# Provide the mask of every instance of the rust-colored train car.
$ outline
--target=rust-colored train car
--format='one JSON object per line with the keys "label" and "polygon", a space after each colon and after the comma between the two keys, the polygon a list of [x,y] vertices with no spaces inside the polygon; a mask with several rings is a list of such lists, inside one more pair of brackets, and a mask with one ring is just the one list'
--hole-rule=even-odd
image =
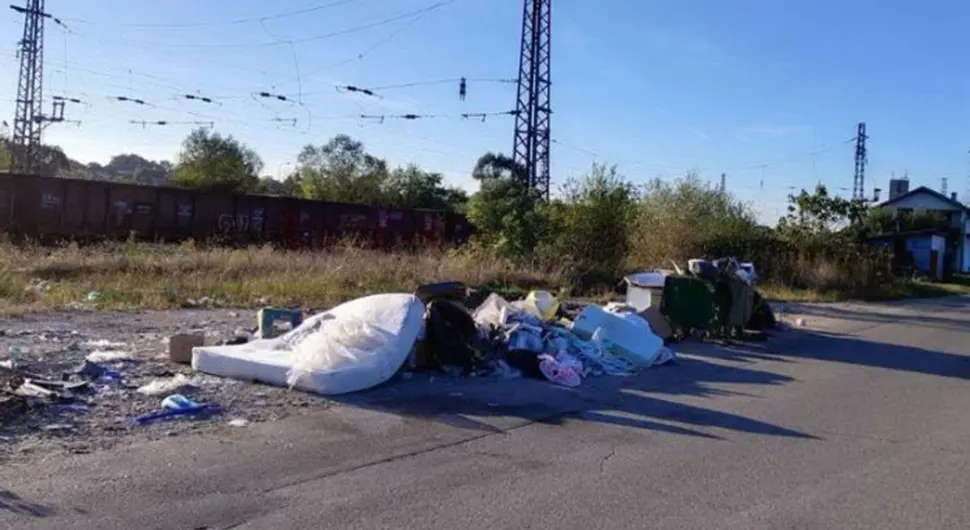
{"label": "rust-colored train car", "polygon": [[461,244],[471,235],[472,227],[463,216],[449,212],[430,210],[411,210],[369,205],[334,203],[273,196],[211,193],[177,188],[11,174],[0,174],[0,232],[41,239],[131,238],[171,242],[189,239],[203,241],[216,239],[230,243],[283,243],[296,246],[322,247],[329,242],[350,238],[387,248],[396,246]]}

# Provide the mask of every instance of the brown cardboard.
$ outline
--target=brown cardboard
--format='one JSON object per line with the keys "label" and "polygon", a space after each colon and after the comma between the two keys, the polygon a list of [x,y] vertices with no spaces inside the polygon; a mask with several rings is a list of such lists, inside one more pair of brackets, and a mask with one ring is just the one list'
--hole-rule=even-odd
{"label": "brown cardboard", "polygon": [[665,341],[671,337],[673,333],[671,326],[663,315],[659,312],[659,304],[655,304],[638,314],[646,320],[655,334]]}
{"label": "brown cardboard", "polygon": [[192,348],[197,347],[205,346],[205,336],[202,334],[179,334],[171,337],[169,341],[169,355],[172,362],[183,364],[190,364],[192,359]]}

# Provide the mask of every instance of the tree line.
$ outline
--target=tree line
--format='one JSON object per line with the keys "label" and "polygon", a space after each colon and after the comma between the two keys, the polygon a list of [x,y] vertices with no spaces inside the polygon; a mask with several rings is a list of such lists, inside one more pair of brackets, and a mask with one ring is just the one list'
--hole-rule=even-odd
{"label": "tree line", "polygon": [[[199,128],[191,132],[183,141],[175,162],[148,160],[136,154],[117,155],[104,165],[95,163],[83,164],[71,159],[57,146],[42,145],[36,173],[44,176],[104,180],[150,185],[169,185],[216,192],[271,194],[334,202],[381,204],[404,208],[424,208],[463,212],[468,201],[468,194],[460,188],[447,185],[440,173],[426,171],[415,165],[391,168],[387,162],[367,152],[362,143],[346,135],[338,135],[321,145],[307,145],[300,152],[294,169],[280,181],[264,174],[265,165],[258,153],[231,135],[225,136],[209,129]],[[0,168],[10,167],[9,144],[0,143]]]}

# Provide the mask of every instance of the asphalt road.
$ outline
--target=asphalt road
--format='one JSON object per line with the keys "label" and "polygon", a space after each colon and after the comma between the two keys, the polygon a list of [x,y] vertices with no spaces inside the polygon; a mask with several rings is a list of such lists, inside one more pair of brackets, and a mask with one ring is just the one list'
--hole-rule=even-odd
{"label": "asphalt road", "polygon": [[970,299],[949,300],[873,306],[851,305],[805,308],[808,330],[784,333],[767,344],[729,349],[699,345],[683,347],[680,365],[660,368],[634,378],[601,378],[577,392],[525,381],[447,383],[414,381],[355,398],[308,416],[234,431],[231,438],[179,437],[114,451],[5,466],[0,470],[0,528],[35,529],[275,529],[279,528],[498,529],[546,528],[661,529],[970,529],[970,419]]}

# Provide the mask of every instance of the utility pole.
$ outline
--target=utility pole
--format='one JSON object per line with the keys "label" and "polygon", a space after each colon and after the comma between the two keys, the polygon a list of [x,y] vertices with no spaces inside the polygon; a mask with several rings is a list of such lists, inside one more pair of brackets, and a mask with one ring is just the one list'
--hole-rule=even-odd
{"label": "utility pole", "polygon": [[42,85],[43,78],[44,0],[26,0],[26,7],[10,6],[14,10],[25,15],[22,38],[19,44],[20,69],[11,150],[13,165],[12,170],[21,173],[31,173],[35,166],[37,151],[41,145]]}
{"label": "utility pole", "polygon": [[945,197],[948,193],[948,179],[945,175],[941,180],[941,192]]}
{"label": "utility pole", "polygon": [[551,0],[524,0],[517,96],[513,157],[518,166],[524,169],[528,185],[537,190],[544,200],[548,200],[550,195],[550,127],[551,105]]}
{"label": "utility pole", "polygon": [[866,131],[866,123],[860,122],[857,127],[855,158],[855,168],[853,190],[853,200],[865,201],[865,169],[868,161],[866,143],[867,138]]}
{"label": "utility pole", "polygon": [[64,121],[64,105],[68,98],[55,98],[51,116],[45,116],[42,111],[43,99],[43,73],[44,31],[45,19],[52,19],[55,23],[63,25],[60,20],[45,12],[44,7],[44,0],[25,0],[25,7],[11,5],[10,8],[24,16],[24,25],[18,51],[20,66],[15,116],[11,141],[12,171],[30,175],[38,166],[38,158],[41,145],[41,134],[47,123]]}

